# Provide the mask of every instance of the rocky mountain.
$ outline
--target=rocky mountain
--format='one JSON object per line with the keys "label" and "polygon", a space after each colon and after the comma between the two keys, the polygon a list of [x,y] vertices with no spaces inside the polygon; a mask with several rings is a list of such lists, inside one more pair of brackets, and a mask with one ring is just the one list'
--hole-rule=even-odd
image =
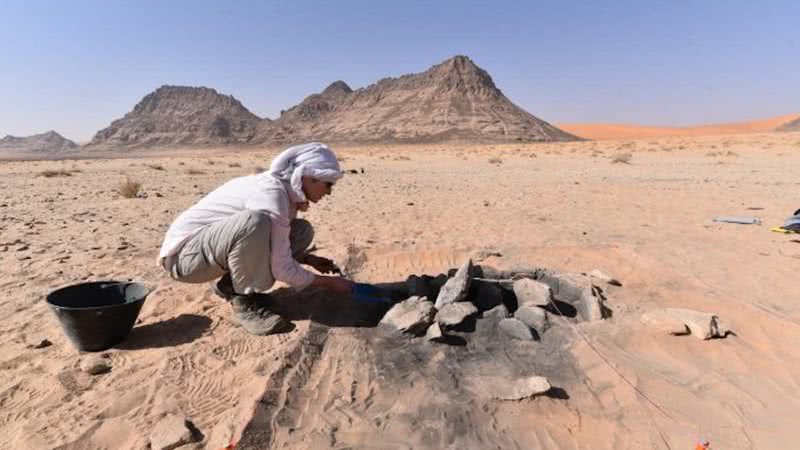
{"label": "rocky mountain", "polygon": [[236,99],[206,87],[163,86],[147,95],[127,114],[96,134],[87,147],[136,147],[247,144],[289,144],[314,140],[338,143],[412,143],[454,141],[485,142],[522,142],[574,140],[578,138],[532,115],[511,102],[495,85],[490,75],[465,56],[455,56],[421,73],[404,75],[397,78],[385,78],[365,88],[353,90],[343,81],[336,81],[319,93],[308,96],[299,104],[286,110],[275,120],[261,119],[249,111]]}
{"label": "rocky mountain", "polygon": [[800,131],[800,117],[797,118],[780,126],[776,128],[776,131],[782,131],[786,132],[793,131]]}
{"label": "rocky mountain", "polygon": [[58,133],[52,130],[47,132],[25,137],[17,137],[8,135],[0,140],[0,150],[17,153],[61,153],[77,149],[79,145],[70,140],[65,138]]}
{"label": "rocky mountain", "polygon": [[551,125],[527,112],[510,101],[495,85],[490,75],[465,56],[455,56],[421,73],[404,75],[397,78],[385,78],[367,87],[353,91],[345,82],[337,81],[318,94],[313,94],[285,112],[275,121],[261,124],[253,139],[253,143],[293,143],[312,140],[348,143],[391,142],[485,141],[498,142],[564,141],[578,138]]}
{"label": "rocky mountain", "polygon": [[248,110],[232,96],[222,95],[213,89],[201,87],[169,86],[165,85],[144,97],[133,109],[122,118],[112,122],[110,126],[96,133],[88,147],[180,146],[209,145],[244,143],[250,141],[262,120]]}

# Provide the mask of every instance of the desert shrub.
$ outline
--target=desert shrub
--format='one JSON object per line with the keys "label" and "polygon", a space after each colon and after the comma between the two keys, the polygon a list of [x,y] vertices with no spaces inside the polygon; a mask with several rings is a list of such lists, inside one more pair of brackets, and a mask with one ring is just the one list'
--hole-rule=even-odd
{"label": "desert shrub", "polygon": [[142,185],[140,182],[134,181],[127,177],[123,182],[121,182],[118,188],[118,191],[122,197],[127,198],[135,198],[139,195]]}
{"label": "desert shrub", "polygon": [[233,162],[235,163],[229,163],[228,166],[230,168],[240,168],[241,166],[241,164],[237,162]]}
{"label": "desert shrub", "polygon": [[619,163],[626,164],[630,164],[630,162],[632,158],[632,154],[627,152],[619,152],[613,155],[612,155],[610,159],[613,164]]}
{"label": "desert shrub", "polygon": [[262,167],[255,167],[254,170],[254,174],[258,174],[263,173],[266,169]]}
{"label": "desert shrub", "polygon": [[502,164],[502,159],[498,157],[493,157],[488,160],[489,164],[493,164],[497,165]]}
{"label": "desert shrub", "polygon": [[151,169],[155,170],[164,171],[165,169],[162,165],[158,164],[145,164],[145,166]]}
{"label": "desert shrub", "polygon": [[70,176],[73,174],[71,172],[64,169],[60,169],[56,170],[45,170],[39,173],[39,176],[42,176],[47,178],[58,177],[65,177]]}
{"label": "desert shrub", "polygon": [[191,168],[186,170],[186,174],[191,175],[201,175],[205,174],[205,172],[201,170],[193,168]]}

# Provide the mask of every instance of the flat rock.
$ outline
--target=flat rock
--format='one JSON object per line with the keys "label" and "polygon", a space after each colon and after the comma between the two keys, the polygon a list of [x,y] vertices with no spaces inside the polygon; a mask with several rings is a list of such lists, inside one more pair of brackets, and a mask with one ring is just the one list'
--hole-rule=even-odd
{"label": "flat rock", "polygon": [[507,318],[501,320],[498,325],[501,332],[502,333],[510,338],[522,340],[533,340],[534,337],[529,327],[524,323],[518,319],[514,318]]}
{"label": "flat rock", "polygon": [[92,375],[96,375],[108,372],[111,370],[111,361],[107,358],[101,355],[89,355],[80,361],[80,369],[83,371]]}
{"label": "flat rock", "polygon": [[603,297],[601,295],[595,288],[590,286],[583,289],[577,303],[575,306],[581,318],[585,321],[594,321],[603,319],[610,316],[610,310],[605,306]]}
{"label": "flat rock", "polygon": [[473,269],[472,260],[470,259],[465,262],[457,271],[454,276],[447,281],[441,289],[436,300],[435,305],[436,309],[440,309],[446,304],[463,301],[466,299],[471,282],[471,277]]}
{"label": "flat rock", "polygon": [[476,306],[469,302],[457,302],[444,305],[436,314],[435,321],[440,325],[446,328],[449,327],[454,327],[462,323],[467,318],[479,312]]}
{"label": "flat rock", "polygon": [[169,414],[159,421],[153,429],[150,435],[150,448],[153,450],[171,450],[181,446],[195,441],[195,437],[191,427],[191,423],[185,418],[174,414]]}
{"label": "flat rock", "polygon": [[551,288],[547,284],[528,278],[524,278],[513,281],[513,290],[519,305],[546,306],[553,300],[553,296]]}
{"label": "flat rock", "polygon": [[535,306],[523,305],[518,308],[514,313],[514,317],[522,322],[528,327],[536,330],[541,335],[550,325],[548,314],[544,309]]}
{"label": "flat rock", "polygon": [[435,322],[428,327],[425,337],[427,341],[435,341],[441,339],[443,336],[442,330],[437,322]]}
{"label": "flat rock", "polygon": [[385,326],[403,333],[408,333],[418,336],[424,334],[433,321],[436,311],[432,302],[428,301],[426,297],[413,296],[402,302],[396,304],[385,314],[380,323]]}
{"label": "flat rock", "polygon": [[604,282],[611,285],[618,286],[622,286],[621,282],[607,274],[599,270],[595,269],[586,274],[593,278]]}
{"label": "flat rock", "polygon": [[531,376],[513,380],[499,379],[494,381],[486,380],[492,398],[500,400],[520,400],[544,393],[551,389],[551,385],[546,377],[536,376]]}
{"label": "flat rock", "polygon": [[504,319],[510,317],[509,312],[507,308],[504,304],[501,304],[487,311],[483,312],[483,317],[485,318]]}
{"label": "flat rock", "polygon": [[551,288],[552,295],[562,301],[573,304],[579,300],[584,289],[591,286],[591,279],[584,275],[566,272],[555,272],[546,270],[542,270],[536,274],[536,280],[546,284]]}
{"label": "flat rock", "polygon": [[722,338],[726,336],[729,331],[720,321],[719,317],[715,314],[686,309],[676,308],[668,308],[648,312],[644,314],[641,319],[642,323],[658,330],[675,334],[691,334],[700,339]]}

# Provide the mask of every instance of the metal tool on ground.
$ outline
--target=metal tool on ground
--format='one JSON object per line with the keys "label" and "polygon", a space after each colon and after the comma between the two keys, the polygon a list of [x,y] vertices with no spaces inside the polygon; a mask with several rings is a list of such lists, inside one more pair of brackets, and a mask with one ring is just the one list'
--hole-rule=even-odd
{"label": "metal tool on ground", "polygon": [[713,222],[728,223],[736,224],[753,225],[761,225],[761,219],[756,217],[746,216],[718,216],[713,218]]}

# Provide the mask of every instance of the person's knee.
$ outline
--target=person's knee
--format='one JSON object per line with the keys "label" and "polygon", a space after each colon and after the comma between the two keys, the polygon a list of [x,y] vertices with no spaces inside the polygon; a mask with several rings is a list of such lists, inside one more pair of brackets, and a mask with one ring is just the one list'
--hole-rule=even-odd
{"label": "person's knee", "polygon": [[292,219],[290,226],[290,236],[291,246],[294,253],[302,252],[306,250],[311,246],[315,234],[313,226],[306,220],[302,219]]}
{"label": "person's knee", "polygon": [[245,216],[246,227],[250,233],[262,233],[270,231],[271,221],[269,214],[259,211],[248,210],[241,213]]}
{"label": "person's knee", "polygon": [[298,236],[302,236],[307,237],[312,240],[314,236],[314,229],[310,222],[304,219],[293,219],[291,222],[291,231],[298,234]]}

